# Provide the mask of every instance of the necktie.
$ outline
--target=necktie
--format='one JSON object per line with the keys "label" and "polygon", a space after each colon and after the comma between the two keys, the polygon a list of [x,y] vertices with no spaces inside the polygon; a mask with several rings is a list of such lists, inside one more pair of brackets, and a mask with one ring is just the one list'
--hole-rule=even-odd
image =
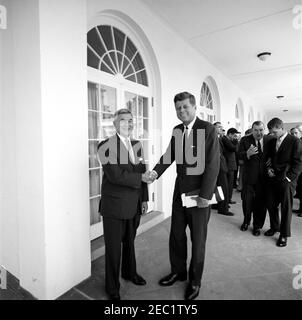
{"label": "necktie", "polygon": [[133,163],[135,163],[135,159],[134,154],[131,143],[130,144],[130,139],[127,138],[126,140],[126,144],[130,160]]}
{"label": "necktie", "polygon": [[277,152],[281,144],[281,141],[278,137],[276,144],[276,150]]}
{"label": "necktie", "polygon": [[257,145],[259,155],[262,155],[262,150],[260,140],[258,140]]}
{"label": "necktie", "polygon": [[186,125],[185,127],[182,139],[182,146],[183,154],[185,154],[186,146],[186,141],[188,137],[188,128]]}

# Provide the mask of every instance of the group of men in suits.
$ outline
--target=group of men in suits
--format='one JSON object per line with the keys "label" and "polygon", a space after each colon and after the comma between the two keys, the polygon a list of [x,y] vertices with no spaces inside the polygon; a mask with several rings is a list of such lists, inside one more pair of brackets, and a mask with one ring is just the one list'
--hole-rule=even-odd
{"label": "group of men in suits", "polygon": [[[299,176],[302,171],[302,141],[296,137],[288,134],[281,119],[273,118],[267,124],[270,134],[264,135],[264,126],[263,122],[259,121],[254,122],[252,126],[252,133],[241,138],[239,146],[239,158],[243,160],[243,177],[242,206],[244,219],[241,230],[246,232],[253,216],[253,235],[260,236],[260,231],[264,224],[267,210],[268,210],[270,219],[270,229],[263,234],[266,236],[272,236],[276,233],[281,232],[277,241],[277,246],[282,247],[287,246],[287,238],[291,236],[291,220],[292,214],[293,198]],[[281,220],[279,216],[279,206],[280,204]]]}
{"label": "group of men in suits", "polygon": [[[134,241],[141,214],[147,211],[148,192],[147,184],[159,179],[172,163],[176,162],[177,174],[173,193],[171,224],[169,243],[169,254],[171,269],[168,275],[159,280],[159,286],[171,286],[177,281],[188,281],[184,296],[185,300],[193,300],[198,296],[200,288],[204,265],[208,221],[210,217],[210,201],[213,195],[219,170],[220,155],[218,138],[213,125],[196,117],[196,104],[195,97],[187,92],[181,92],[174,97],[174,102],[176,114],[181,123],[174,128],[170,142],[166,151],[152,170],[146,171],[142,147],[139,141],[130,139],[133,128],[133,116],[127,108],[116,111],[114,122],[117,134],[99,144],[98,155],[103,167],[102,196],[100,204],[100,212],[103,217],[105,248],[105,274],[106,290],[111,300],[120,300],[119,292],[120,284],[119,280],[120,262],[122,256],[121,277],[138,285],[146,285],[145,279],[137,273],[135,254]],[[188,226],[190,230],[192,246],[191,259],[189,269],[187,265],[187,241],[186,230]],[[189,194],[196,205],[188,207],[182,203],[182,194]]]}

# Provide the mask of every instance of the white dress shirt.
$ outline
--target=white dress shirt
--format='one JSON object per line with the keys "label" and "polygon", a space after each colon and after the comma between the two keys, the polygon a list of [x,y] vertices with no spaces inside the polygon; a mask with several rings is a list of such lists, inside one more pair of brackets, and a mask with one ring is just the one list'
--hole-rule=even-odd
{"label": "white dress shirt", "polygon": [[[133,150],[131,142],[130,137],[125,137],[121,136],[117,131],[117,134],[120,139],[123,143],[127,150],[128,150],[131,162],[134,163],[135,161],[134,153]],[[128,146],[129,144],[129,148]]]}

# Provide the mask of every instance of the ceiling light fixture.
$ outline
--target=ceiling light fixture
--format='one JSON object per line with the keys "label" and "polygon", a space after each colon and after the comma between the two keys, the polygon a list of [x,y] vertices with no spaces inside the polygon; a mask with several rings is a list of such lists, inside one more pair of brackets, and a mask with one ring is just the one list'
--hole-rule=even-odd
{"label": "ceiling light fixture", "polygon": [[259,60],[260,59],[262,61],[266,61],[269,56],[270,58],[271,54],[270,52],[261,52],[263,53],[259,53],[257,56]]}
{"label": "ceiling light fixture", "polygon": [[280,95],[275,97],[278,99],[283,99],[285,97],[282,95]]}

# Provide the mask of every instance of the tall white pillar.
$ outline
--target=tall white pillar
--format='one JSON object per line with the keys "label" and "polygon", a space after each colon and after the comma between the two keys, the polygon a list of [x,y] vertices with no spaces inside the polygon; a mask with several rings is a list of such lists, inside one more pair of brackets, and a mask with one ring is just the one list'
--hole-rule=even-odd
{"label": "tall white pillar", "polygon": [[85,279],[90,276],[89,205],[88,164],[88,148],[87,137],[88,131],[86,57],[86,0],[14,0],[13,4],[14,22],[14,90],[16,115],[17,181],[18,188],[16,200],[18,204],[20,285],[39,299],[54,299]]}

